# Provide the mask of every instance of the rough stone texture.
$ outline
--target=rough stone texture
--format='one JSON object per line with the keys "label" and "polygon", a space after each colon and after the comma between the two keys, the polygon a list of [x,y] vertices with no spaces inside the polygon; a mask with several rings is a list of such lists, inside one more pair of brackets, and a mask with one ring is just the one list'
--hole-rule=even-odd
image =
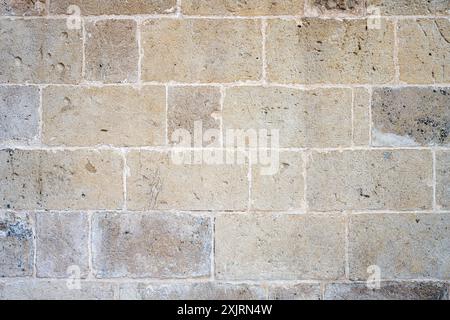
{"label": "rough stone texture", "polygon": [[4,0],[0,2],[0,16],[38,16],[45,15],[46,11],[45,0],[35,1],[37,0]]}
{"label": "rough stone texture", "polygon": [[241,80],[259,80],[262,73],[262,58],[261,46],[262,38],[260,22],[255,20],[228,20],[206,19],[167,19],[163,20],[147,20],[142,27],[142,43],[144,54],[142,61],[142,78],[147,81],[212,82],[231,82]]}
{"label": "rough stone texture", "polygon": [[12,277],[31,276],[33,272],[34,245],[33,241],[34,235],[31,217],[29,214],[17,214],[9,212],[0,212],[0,277]]}
{"label": "rough stone texture", "polygon": [[405,88],[383,88],[375,89],[373,93],[372,110],[372,119],[373,123],[372,132],[372,144],[378,146],[413,146],[420,145],[425,146],[429,145],[450,146],[450,88],[422,87],[407,87]]}
{"label": "rough stone texture", "polygon": [[394,30],[391,22],[382,19],[381,29],[367,29],[367,20],[351,20],[313,19],[308,18],[297,21],[293,20],[268,20],[267,35],[267,69],[268,77],[271,81],[285,83],[317,84],[330,83],[386,83],[392,81],[394,77]]}
{"label": "rough stone texture", "polygon": [[52,0],[50,3],[50,13],[55,14],[66,14],[67,10],[70,5],[76,5],[80,7],[82,15],[124,15],[147,14],[166,14],[175,13],[176,9],[176,0],[129,0],[125,1],[121,0]]}
{"label": "rough stone texture", "polygon": [[134,146],[165,145],[166,109],[165,87],[156,86],[144,86],[139,89],[126,86],[86,87],[62,87],[50,86],[43,90],[43,143],[50,145],[85,146],[107,144],[119,146]]}
{"label": "rough stone texture", "polygon": [[230,214],[217,217],[215,225],[215,250],[216,278],[221,279],[249,279],[253,280],[272,279],[288,280],[297,279],[338,279],[344,277],[344,254],[345,236],[344,220],[341,216],[327,215],[308,216],[283,214],[264,214],[260,215]]}
{"label": "rough stone texture", "polygon": [[322,15],[333,16],[360,15],[365,15],[365,0],[306,0],[306,11],[307,15],[314,16]]}
{"label": "rough stone texture", "polygon": [[307,198],[310,209],[321,211],[348,210],[426,210],[432,208],[432,157],[431,152],[424,150],[378,150],[362,151],[326,152],[313,153],[307,165]]}
{"label": "rough stone texture", "polygon": [[121,208],[123,200],[122,189],[122,160],[121,155],[111,151],[57,151],[3,150],[0,153],[0,207],[8,209],[53,209],[57,210],[76,209],[116,209]]}
{"label": "rough stone texture", "polygon": [[279,155],[279,162],[278,171],[273,175],[263,175],[259,164],[252,167],[252,208],[256,210],[302,210],[305,208],[304,199],[304,188],[303,165],[302,153],[290,152],[281,152]]}
{"label": "rough stone texture", "polygon": [[450,275],[450,214],[421,214],[405,213],[397,214],[389,213],[387,214],[367,214],[351,216],[349,226],[349,256],[350,278],[364,280],[368,278],[367,268],[375,264],[381,268],[381,278],[386,279],[449,279]]}
{"label": "rough stone texture", "polygon": [[418,84],[427,83],[441,83],[450,82],[450,21],[445,19],[427,20],[421,18],[416,20],[401,20],[398,25],[399,51],[398,55],[400,71],[400,80],[409,83]]}
{"label": "rough stone texture", "polygon": [[450,210],[450,151],[448,150],[446,151],[437,151],[436,154],[436,197],[437,205],[438,209],[446,210]]}
{"label": "rough stone texture", "polygon": [[92,245],[93,267],[97,277],[103,278],[118,277],[125,277],[174,278],[202,277],[210,275],[210,264],[212,229],[211,222],[209,218],[184,214],[160,213],[143,214],[137,213],[99,213],[94,215],[93,222],[93,241]]}
{"label": "rough stone texture", "polygon": [[0,83],[19,83],[23,82],[38,83],[77,83],[81,79],[82,63],[82,41],[81,30],[68,29],[64,19],[56,19],[46,20],[42,19],[20,20],[6,20],[0,20],[0,49],[2,62],[0,66]]}
{"label": "rough stone texture", "polygon": [[279,87],[234,87],[227,90],[224,103],[223,118],[224,129],[236,129],[253,130],[267,129],[269,135],[271,129],[279,130],[280,147],[329,147],[350,146],[352,127],[351,118],[352,96],[350,89],[326,89],[302,90]]}
{"label": "rough stone texture", "polygon": [[73,276],[70,272],[69,267],[78,266],[80,273],[80,277],[85,278],[88,272],[88,267],[89,253],[88,255],[89,237],[88,217],[86,213],[52,213],[46,212],[36,215],[37,248],[36,261],[37,277],[52,278],[66,278]]}
{"label": "rough stone texture", "polygon": [[87,80],[117,83],[125,83],[136,82],[138,78],[138,64],[139,58],[138,45],[138,41],[136,37],[136,22],[132,20],[103,20],[89,23],[86,24],[86,76]]}
{"label": "rough stone texture", "polygon": [[273,300],[320,300],[321,296],[321,291],[320,284],[295,284],[297,285],[274,286],[269,286],[268,291],[268,299]]}
{"label": "rough stone texture", "polygon": [[450,2],[447,0],[367,0],[367,6],[373,6],[379,8],[381,14],[386,15],[448,15],[450,12]]}
{"label": "rough stone texture", "polygon": [[167,153],[139,151],[128,153],[127,162],[129,169],[129,177],[127,181],[127,208],[134,210],[164,209],[187,210],[243,210],[247,209],[248,192],[247,165],[231,164],[233,165],[221,164],[217,165],[213,164],[178,164],[172,161],[171,155]]}
{"label": "rough stone texture", "polygon": [[101,282],[81,281],[81,289],[68,289],[72,286],[67,287],[67,281],[61,280],[57,281],[37,280],[22,280],[20,281],[10,281],[5,283],[3,288],[0,291],[0,298],[8,300],[76,300],[110,300],[114,298],[114,284]]}
{"label": "rough stone texture", "polygon": [[[201,127],[204,133],[208,130],[213,129],[220,130],[221,112],[220,98],[221,99],[220,89],[215,87],[195,87],[189,86],[187,87],[170,87],[168,94],[168,133],[169,143],[177,144],[178,140],[174,132],[179,129],[188,130],[193,140],[195,135],[194,122],[201,122]],[[203,146],[216,145],[219,141],[204,141]]]}
{"label": "rough stone texture", "polygon": [[135,300],[261,300],[266,298],[265,289],[256,285],[240,284],[229,284],[217,282],[205,282],[203,283],[187,283],[165,284],[149,284],[141,283],[137,284],[131,283],[125,284],[120,286],[120,299]]}
{"label": "rough stone texture", "polygon": [[181,2],[181,7],[183,14],[190,15],[219,15],[223,16],[227,15],[236,16],[254,16],[277,15],[300,15],[303,13],[304,5],[304,0],[253,0],[249,1],[243,0],[185,0]]}
{"label": "rough stone texture", "polygon": [[370,115],[370,109],[371,99],[370,94],[368,90],[364,88],[355,88],[353,92],[353,142],[355,146],[370,146],[370,132],[371,128]]}
{"label": "rough stone texture", "polygon": [[381,289],[369,289],[366,283],[336,284],[327,285],[325,291],[325,299],[328,300],[447,300],[448,289],[446,283],[430,282],[415,282],[411,283],[405,282],[381,282]]}
{"label": "rough stone texture", "polygon": [[0,87],[0,143],[11,141],[16,142],[25,142],[33,140],[37,136],[39,129],[39,89],[35,87],[17,86],[8,86],[4,87]]}

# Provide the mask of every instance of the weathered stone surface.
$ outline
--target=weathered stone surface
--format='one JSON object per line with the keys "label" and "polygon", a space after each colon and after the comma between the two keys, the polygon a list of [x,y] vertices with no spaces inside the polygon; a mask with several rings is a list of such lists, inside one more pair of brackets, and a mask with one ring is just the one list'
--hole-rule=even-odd
{"label": "weathered stone surface", "polygon": [[183,214],[159,213],[99,213],[94,215],[93,222],[93,242],[92,246],[93,262],[93,267],[97,277],[103,278],[116,277],[128,277],[180,278],[208,276],[210,272],[211,238],[212,228],[210,218]]}
{"label": "weathered stone surface", "polygon": [[312,16],[324,15],[329,16],[335,16],[358,15],[365,15],[365,0],[306,0],[306,14]]}
{"label": "weathered stone surface", "polygon": [[132,210],[164,209],[187,210],[246,210],[248,201],[248,192],[247,165],[233,164],[179,164],[173,161],[171,154],[157,152],[137,151],[128,153],[127,162],[129,169],[129,177],[127,181],[127,207]]}
{"label": "weathered stone surface", "polygon": [[142,79],[148,81],[167,81],[171,80],[185,82],[231,82],[241,80],[259,80],[262,73],[262,65],[261,48],[262,38],[260,22],[255,20],[181,19],[166,19],[164,20],[147,20],[142,27],[142,43],[144,54],[142,62]]}
{"label": "weathered stone surface", "polygon": [[265,289],[256,285],[240,284],[229,284],[217,282],[206,282],[202,283],[185,283],[163,284],[128,283],[120,286],[120,299],[133,300],[261,300],[266,298]]}
{"label": "weathered stone surface", "polygon": [[33,241],[34,235],[31,217],[27,214],[19,214],[7,212],[0,212],[0,277],[10,277],[31,276],[33,272],[34,245]]}
{"label": "weathered stone surface", "polygon": [[73,209],[77,210],[92,209],[116,209],[121,208],[123,200],[122,175],[122,160],[121,155],[111,151],[59,151],[1,150],[0,155],[0,208],[17,209],[59,209],[64,210]]}
{"label": "weathered stone surface", "polygon": [[[187,130],[190,134],[193,141],[195,136],[194,123],[197,122],[200,124],[204,134],[208,130],[213,129],[220,130],[221,110],[220,100],[221,98],[220,89],[216,87],[191,87],[193,86],[181,87],[169,87],[168,98],[168,137],[170,143],[178,142],[177,135],[173,133],[179,129]],[[202,146],[214,145],[217,146],[218,141],[205,141]],[[192,142],[191,146],[194,146]]]}
{"label": "weathered stone surface", "polygon": [[76,83],[81,79],[82,61],[82,41],[81,30],[67,29],[66,19],[50,19],[12,20],[6,19],[0,21],[0,55],[2,62],[0,66],[0,82],[7,83],[19,83],[23,82],[38,83]]}
{"label": "weathered stone surface", "polygon": [[292,152],[288,152],[270,151],[273,152],[279,152],[279,164],[276,172],[272,175],[263,175],[261,169],[261,165],[254,165],[252,170],[252,208],[258,210],[302,210],[305,208],[304,199],[304,189],[303,164],[302,153]]}
{"label": "weathered stone surface", "polygon": [[166,14],[175,13],[176,9],[176,0],[129,0],[125,1],[121,0],[52,0],[50,3],[50,12],[54,14],[66,14],[69,6],[72,5],[77,5],[81,10],[81,15],[126,15],[149,14]]}
{"label": "weathered stone surface", "polygon": [[157,86],[144,86],[139,89],[126,86],[84,87],[61,87],[51,86],[44,89],[43,96],[43,143],[50,145],[87,146],[106,144],[121,146],[135,146],[164,145],[166,120],[165,109],[165,88]]}
{"label": "weathered stone surface", "polygon": [[268,299],[271,300],[321,300],[321,291],[320,284],[294,284],[296,285],[273,286],[269,286],[268,291]]}
{"label": "weathered stone surface", "polygon": [[3,0],[0,4],[0,16],[36,16],[45,15],[46,11],[45,0],[35,1],[37,0]]}
{"label": "weathered stone surface", "polygon": [[39,90],[37,87],[17,86],[7,86],[5,87],[0,87],[0,142],[6,142],[10,141],[17,142],[25,142],[33,140],[37,137],[39,130]]}
{"label": "weathered stone surface", "polygon": [[136,22],[133,20],[102,20],[91,22],[86,24],[86,75],[87,80],[117,83],[131,83],[138,81],[138,65],[139,61],[138,42],[136,35]]}
{"label": "weathered stone surface", "polygon": [[426,83],[444,83],[450,81],[450,21],[446,19],[438,19],[432,20],[426,19],[417,19],[411,20],[400,20],[398,25],[399,51],[398,55],[400,71],[400,80],[409,83],[415,83],[419,84]]}
{"label": "weathered stone surface", "polygon": [[438,209],[450,210],[450,151],[437,151],[436,154],[436,200]]}
{"label": "weathered stone surface", "polygon": [[62,278],[68,278],[72,276],[69,267],[76,266],[80,273],[78,274],[81,278],[85,278],[88,272],[89,256],[88,251],[89,231],[87,214],[83,213],[55,213],[45,212],[36,215],[36,227],[37,237],[36,244],[37,248],[36,261],[37,277]]}
{"label": "weathered stone surface", "polygon": [[312,216],[281,214],[224,214],[216,218],[215,231],[215,253],[216,275],[218,279],[244,279],[248,280],[269,279],[285,280],[296,279],[338,279],[344,277],[344,258],[345,230],[343,217],[331,215],[320,215]]}
{"label": "weathered stone surface", "polygon": [[364,88],[355,88],[353,92],[354,97],[353,106],[353,142],[355,146],[369,146],[370,142],[370,132],[371,128],[370,117],[370,107],[371,101],[370,94],[368,90]]}
{"label": "weathered stone surface", "polygon": [[379,9],[381,14],[386,15],[432,15],[449,14],[450,6],[450,2],[447,0],[367,0],[367,7],[373,6]]}
{"label": "weathered stone surface", "polygon": [[[258,130],[267,129],[270,136],[270,130],[279,130],[280,147],[328,147],[351,146],[352,124],[351,120],[352,96],[351,89],[326,89],[302,90],[279,87],[233,87],[227,90],[224,102],[223,119],[224,130],[231,129]],[[273,141],[269,136],[268,141]]]}
{"label": "weathered stone surface", "polygon": [[386,83],[393,80],[395,71],[393,55],[394,41],[394,30],[391,22],[382,19],[380,29],[368,29],[366,20],[355,20],[315,19],[307,18],[299,21],[291,20],[268,20],[267,35],[267,71],[268,77],[271,81],[285,83],[317,84],[330,83]]}
{"label": "weathered stone surface", "polygon": [[372,108],[372,144],[378,146],[405,146],[450,145],[450,88],[422,87],[388,88],[383,88],[375,89],[373,93]]}
{"label": "weathered stone surface", "polygon": [[5,282],[4,287],[0,291],[0,298],[7,300],[112,300],[114,297],[114,284],[102,282],[80,281],[80,289],[77,289],[72,286],[71,280],[66,281],[62,280],[53,281],[41,280],[33,280],[29,280],[11,281]]}
{"label": "weathered stone surface", "polygon": [[381,289],[369,289],[366,283],[338,283],[327,285],[325,291],[325,299],[328,300],[447,300],[448,289],[446,283],[430,282],[381,282]]}
{"label": "weathered stone surface", "polygon": [[185,0],[181,2],[181,7],[183,14],[190,15],[214,15],[251,16],[285,15],[300,15],[303,13],[304,5],[304,0],[257,0],[247,1],[225,0]]}
{"label": "weathered stone surface", "polygon": [[320,211],[349,210],[421,210],[432,209],[432,157],[431,152],[423,150],[378,150],[366,151],[354,151],[313,153],[307,165],[307,201],[310,209]]}
{"label": "weathered stone surface", "polygon": [[367,214],[350,216],[349,235],[349,255],[350,279],[368,279],[367,267],[375,265],[381,269],[381,278],[386,279],[420,279],[424,278],[441,279],[448,279],[450,275],[450,214],[412,214],[408,213],[398,214],[388,213],[390,214]]}

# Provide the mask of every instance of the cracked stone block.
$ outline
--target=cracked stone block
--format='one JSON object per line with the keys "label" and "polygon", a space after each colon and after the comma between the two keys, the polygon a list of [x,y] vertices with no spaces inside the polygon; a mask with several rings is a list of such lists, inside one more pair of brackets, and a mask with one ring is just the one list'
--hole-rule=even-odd
{"label": "cracked stone block", "polygon": [[158,86],[144,86],[137,88],[127,86],[81,87],[66,86],[68,87],[50,86],[43,90],[43,142],[48,145],[85,146],[105,145],[126,146],[138,146],[161,145],[165,144],[166,117],[165,112],[166,105],[165,88]]}
{"label": "cracked stone block", "polygon": [[130,277],[137,278],[180,278],[203,277],[210,275],[210,266],[212,227],[209,217],[194,216],[186,214],[162,213],[98,213],[93,216],[93,238],[92,242],[93,266],[96,276],[100,278]]}
{"label": "cracked stone block", "polygon": [[367,7],[374,7],[379,8],[381,14],[384,15],[448,15],[450,12],[450,2],[447,0],[367,0]]}
{"label": "cracked stone block", "polygon": [[[218,162],[206,162],[216,159],[214,155],[189,152],[174,156],[170,153],[143,151],[130,151],[127,156],[127,165],[129,169],[129,176],[127,180],[127,207],[132,210],[169,209],[176,210],[195,210],[199,211],[212,210],[233,210],[242,211],[247,209],[248,199],[248,180],[247,176],[248,170],[247,165],[236,163],[240,158],[236,154],[232,165],[225,163],[228,155],[219,153]],[[190,157],[191,165],[184,162]],[[196,164],[195,160],[205,160]]]}
{"label": "cracked stone block", "polygon": [[[279,130],[279,147],[342,147],[351,145],[352,123],[352,94],[350,89],[325,89],[303,90],[279,87],[233,87],[226,90],[223,111],[223,122],[224,130],[233,129],[256,130],[259,135],[264,135],[259,130],[268,129],[267,135],[271,135],[270,130]],[[273,142],[272,138],[268,137],[267,142]]]}
{"label": "cracked stone block", "polygon": [[[273,166],[274,170],[272,175],[264,175],[260,167],[267,167],[267,165],[258,164],[253,166],[252,171],[252,208],[256,210],[305,210],[304,197],[304,187],[303,165],[302,153],[294,152],[281,152],[272,150],[271,153],[279,152],[273,156],[269,153],[263,156],[273,159]],[[267,152],[261,150],[258,152]]]}
{"label": "cracked stone block", "polygon": [[31,218],[29,214],[23,214],[7,212],[0,212],[0,277],[16,277],[31,276],[33,272],[34,246],[34,235]]}
{"label": "cracked stone block", "polygon": [[365,15],[365,0],[306,0],[306,11],[307,15],[312,16],[327,15],[327,16],[356,15]]}
{"label": "cracked stone block", "polygon": [[387,213],[385,214],[364,214],[351,216],[349,224],[349,255],[350,279],[365,280],[369,277],[368,266],[379,266],[382,279],[448,279],[450,275],[450,214],[441,214]]}
{"label": "cracked stone block", "polygon": [[81,80],[82,60],[82,40],[81,29],[67,29],[66,19],[45,19],[17,20],[1,19],[0,24],[0,57],[2,61],[0,65],[0,82],[7,83],[76,83]]}
{"label": "cracked stone block", "polygon": [[268,286],[268,299],[271,300],[321,300],[321,288],[319,283],[315,284],[306,284],[288,284],[280,286]]}
{"label": "cracked stone block", "polygon": [[122,169],[123,165],[121,155],[113,151],[89,151],[85,150],[71,151],[10,150],[0,150],[0,208],[20,210],[35,209],[61,210],[118,209],[122,207],[123,196]]}
{"label": "cracked stone block", "polygon": [[233,0],[185,0],[181,2],[181,9],[183,14],[188,15],[219,15],[223,16],[227,15],[234,16],[259,16],[282,15],[299,15],[303,14],[304,4],[304,0]]}
{"label": "cracked stone block", "polygon": [[437,205],[438,209],[446,210],[450,210],[450,151],[437,151],[436,154],[436,197]]}
{"label": "cracked stone block", "polygon": [[[174,144],[179,141],[176,133],[179,129],[188,131],[194,140],[195,128],[195,121],[202,125],[200,127],[204,134],[209,130],[220,130],[221,116],[221,107],[220,102],[221,98],[220,89],[216,87],[191,87],[193,86],[181,87],[170,87],[168,93],[168,133],[169,143]],[[217,131],[216,139],[211,139],[203,142],[202,146],[219,146],[220,131]],[[195,146],[192,142],[191,146]]]}
{"label": "cracked stone block", "polygon": [[0,16],[39,16],[46,15],[46,0],[42,0],[38,1],[34,0],[3,0],[0,4]]}
{"label": "cracked stone block", "polygon": [[325,292],[325,300],[447,300],[448,289],[446,283],[432,282],[381,282],[381,286],[380,289],[374,289],[368,288],[366,283],[335,283],[326,285]]}
{"label": "cracked stone block", "polygon": [[0,142],[29,142],[37,138],[39,131],[39,98],[40,100],[39,89],[36,87],[20,86],[7,86],[5,87],[0,87]]}
{"label": "cracked stone block", "polygon": [[103,20],[91,22],[86,24],[86,80],[96,81],[100,81],[108,83],[132,83],[138,81],[138,66],[139,62],[138,41],[136,37],[136,30],[137,26],[135,20]]}
{"label": "cracked stone block", "polygon": [[262,38],[260,22],[255,20],[184,19],[166,19],[162,20],[148,20],[142,24],[142,44],[144,55],[142,61],[142,80],[147,81],[213,82],[229,82],[249,80],[260,80],[262,73],[262,55],[261,48]]}
{"label": "cracked stone block", "polygon": [[133,300],[220,300],[262,300],[266,298],[265,290],[262,286],[243,284],[229,284],[217,282],[205,282],[203,283],[183,283],[163,284],[127,283],[120,286],[120,299]]}
{"label": "cracked stone block", "polygon": [[370,129],[371,131],[370,114],[371,98],[368,89],[364,88],[355,88],[353,92],[354,97],[353,106],[353,142],[355,146],[370,146]]}
{"label": "cracked stone block", "polygon": [[215,227],[215,255],[216,275],[217,279],[238,280],[272,280],[339,279],[344,276],[345,263],[344,256],[345,232],[344,217],[336,215],[311,215],[269,214],[225,214],[217,217]]}
{"label": "cracked stone block", "polygon": [[450,146],[450,88],[426,87],[417,87],[391,88],[387,87],[374,89],[372,101],[372,143],[376,146]]}
{"label": "cracked stone block", "polygon": [[351,210],[427,210],[432,209],[433,187],[432,153],[426,150],[362,150],[354,151],[313,152],[307,164],[307,200],[310,209],[320,211]]}
{"label": "cracked stone block", "polygon": [[44,278],[68,278],[72,276],[71,269],[75,266],[77,274],[82,278],[87,277],[89,265],[88,240],[89,235],[88,216],[84,213],[55,213],[45,212],[36,215],[37,248],[36,261],[37,276]]}
{"label": "cracked stone block", "polygon": [[5,282],[4,287],[0,291],[0,298],[7,300],[112,300],[114,297],[114,292],[115,284],[103,282],[81,281],[79,288],[74,287],[70,281],[64,280],[35,280],[31,279],[29,280],[11,281]]}
{"label": "cracked stone block", "polygon": [[400,71],[400,80],[407,83],[420,84],[446,83],[450,81],[450,21],[446,19],[417,19],[409,20],[400,20],[398,23],[399,53],[398,55]]}
{"label": "cracked stone block", "polygon": [[367,20],[355,19],[344,20],[328,19],[306,18],[299,20],[269,20],[267,28],[267,74],[270,81],[281,83],[320,84],[326,84],[346,83],[351,84],[360,83],[375,84],[391,82],[394,78],[395,71],[394,60],[394,30],[392,22],[382,19],[380,29],[369,29]]}
{"label": "cracked stone block", "polygon": [[151,14],[168,14],[176,12],[176,4],[177,0],[128,0],[126,1],[120,0],[53,0],[50,3],[50,13],[55,14],[66,14],[70,5],[77,5],[81,10],[81,15],[128,15]]}

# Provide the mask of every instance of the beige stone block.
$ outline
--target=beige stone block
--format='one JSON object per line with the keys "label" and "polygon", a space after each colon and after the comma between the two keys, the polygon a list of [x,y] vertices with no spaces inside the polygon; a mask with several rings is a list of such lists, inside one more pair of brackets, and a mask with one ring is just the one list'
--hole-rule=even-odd
{"label": "beige stone block", "polygon": [[47,12],[45,4],[45,0],[35,1],[37,0],[5,0],[0,3],[0,16],[37,16],[46,15]]}
{"label": "beige stone block", "polygon": [[386,15],[448,15],[450,12],[450,2],[447,0],[367,0],[367,7],[371,6],[375,7],[379,9],[381,14]]}
{"label": "beige stone block", "polygon": [[371,129],[370,116],[370,111],[371,99],[370,94],[368,90],[364,88],[355,88],[353,92],[354,97],[353,102],[353,142],[355,146],[370,146],[370,133]]}
{"label": "beige stone block", "polygon": [[313,284],[302,283],[300,284],[290,284],[275,286],[269,286],[268,291],[268,299],[271,300],[321,300],[321,288],[319,283]]}
{"label": "beige stone block", "polygon": [[355,16],[364,16],[366,11],[365,4],[365,0],[306,0],[306,14],[310,16]]}
{"label": "beige stone block", "polygon": [[438,151],[436,153],[436,198],[437,206],[438,210],[450,210],[450,151],[446,150]]}

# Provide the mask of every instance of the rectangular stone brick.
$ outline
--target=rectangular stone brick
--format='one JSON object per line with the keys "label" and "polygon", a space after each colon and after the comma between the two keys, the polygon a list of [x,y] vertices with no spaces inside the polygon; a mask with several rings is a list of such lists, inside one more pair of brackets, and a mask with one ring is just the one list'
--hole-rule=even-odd
{"label": "rectangular stone brick", "polygon": [[108,83],[132,83],[138,81],[138,66],[139,62],[138,41],[136,37],[136,32],[137,26],[135,20],[103,20],[86,23],[86,79],[93,81],[100,81]]}
{"label": "rectangular stone brick", "polygon": [[328,147],[351,146],[352,124],[351,120],[352,94],[350,89],[325,89],[303,90],[279,87],[247,87],[234,87],[227,89],[224,101],[223,120],[224,130],[233,129],[240,129],[256,131],[263,129],[272,130],[279,130],[280,147]]}
{"label": "rectangular stone brick", "polygon": [[45,0],[38,1],[34,0],[3,0],[0,4],[0,16],[38,16],[45,15],[46,11]]}
{"label": "rectangular stone brick", "polygon": [[269,20],[267,28],[267,73],[270,80],[275,82],[284,83],[316,84],[331,83],[371,83],[375,84],[391,82],[394,77],[394,30],[392,22],[382,20],[381,29],[369,29],[366,20],[358,20],[354,19],[346,20],[305,18],[299,21],[291,20]]}
{"label": "rectangular stone brick", "polygon": [[31,276],[33,272],[34,242],[34,237],[32,217],[28,214],[19,214],[8,212],[0,212],[0,277],[12,277]]}
{"label": "rectangular stone brick", "polygon": [[[129,177],[127,181],[127,207],[132,210],[166,209],[181,210],[246,210],[248,201],[248,190],[247,165],[233,164],[177,164],[169,153],[138,151],[128,153],[127,162],[129,169]],[[193,156],[191,160],[195,160]]]}
{"label": "rectangular stone brick", "polygon": [[447,300],[448,289],[445,283],[433,282],[381,282],[381,289],[369,289],[366,283],[335,283],[326,286],[325,293],[325,299],[328,300]]}
{"label": "rectangular stone brick", "polygon": [[398,25],[399,51],[398,55],[400,71],[400,80],[407,83],[428,84],[450,82],[450,21],[446,19],[412,19],[398,21]]}
{"label": "rectangular stone brick", "polygon": [[229,20],[207,19],[165,19],[161,20],[147,20],[142,27],[142,43],[144,55],[142,62],[142,78],[146,81],[212,82],[231,82],[241,80],[259,80],[262,74],[262,38],[260,22],[255,20]]}
{"label": "rectangular stone brick", "polygon": [[0,298],[7,300],[112,300],[114,297],[114,284],[102,282],[81,281],[80,285],[81,285],[80,289],[72,288],[66,280],[49,281],[45,280],[38,280],[29,279],[29,280],[11,281],[5,282],[3,289],[0,290]]}
{"label": "rectangular stone brick", "polygon": [[157,213],[120,213],[116,214],[110,213],[99,213],[94,215],[93,222],[93,238],[92,242],[93,266],[97,277],[101,278],[120,277],[128,277],[141,278],[145,277],[162,278],[184,278],[209,276],[211,268],[210,264],[212,228],[210,218],[185,214]]}
{"label": "rectangular stone brick", "polygon": [[205,282],[201,283],[186,283],[164,284],[127,283],[120,286],[120,299],[131,300],[261,300],[266,298],[265,289],[259,286],[244,284],[229,284],[217,282]]}
{"label": "rectangular stone brick", "polygon": [[338,279],[344,277],[344,262],[345,230],[343,217],[331,215],[319,215],[311,216],[282,214],[278,215],[274,214],[249,215],[245,214],[225,214],[217,217],[215,227],[215,253],[216,275],[218,279],[239,279],[252,280],[273,279],[282,280],[305,279]]}
{"label": "rectangular stone brick", "polygon": [[375,89],[373,93],[372,110],[372,118],[373,126],[372,131],[373,145],[380,146],[450,146],[450,88],[424,87],[391,88],[387,87]]}
{"label": "rectangular stone brick", "polygon": [[69,278],[72,274],[69,268],[76,267],[77,276],[84,278],[87,276],[89,266],[88,241],[89,234],[88,217],[86,213],[55,213],[45,212],[36,215],[37,248],[36,261],[37,277],[60,278]]}
{"label": "rectangular stone brick", "polygon": [[309,16],[340,16],[351,16],[355,15],[362,16],[365,14],[365,0],[306,0],[306,14]]}
{"label": "rectangular stone brick", "polygon": [[0,207],[15,209],[42,209],[67,210],[72,209],[76,210],[95,209],[118,209],[122,207],[123,197],[122,169],[123,165],[121,155],[111,151],[61,151],[1,150],[0,156]]}
{"label": "rectangular stone brick", "polygon": [[2,61],[0,65],[0,82],[7,83],[19,83],[23,82],[38,83],[77,83],[81,80],[82,60],[82,39],[81,30],[67,29],[66,19],[50,19],[12,20],[6,19],[0,21],[0,57]]}
{"label": "rectangular stone brick", "polygon": [[38,88],[29,86],[8,86],[4,87],[0,87],[0,142],[28,142],[37,138],[39,130],[39,101],[40,97]]}
{"label": "rectangular stone brick", "polygon": [[436,151],[436,196],[437,208],[441,210],[450,210],[450,151]]}
{"label": "rectangular stone brick", "polygon": [[134,146],[165,145],[166,109],[165,88],[157,86],[144,86],[139,89],[126,86],[84,87],[58,86],[50,86],[44,89],[43,96],[43,143],[50,145],[83,146],[90,146],[104,144],[120,146]]}
{"label": "rectangular stone brick", "polygon": [[313,153],[307,165],[307,201],[310,209],[320,211],[349,210],[426,210],[432,208],[432,157],[431,152],[423,150],[376,150],[366,151],[354,151]]}
{"label": "rectangular stone brick", "polygon": [[382,279],[450,279],[450,214],[415,214],[411,213],[396,214],[390,213],[388,214],[365,214],[351,216],[349,228],[349,262],[351,279],[359,279],[364,280],[370,277],[366,269],[370,266],[375,265],[379,267]]}
{"label": "rectangular stone brick", "polygon": [[449,14],[450,10],[450,2],[447,0],[367,0],[367,6],[373,6],[380,9],[380,13],[384,15],[438,15],[442,14],[444,15]]}
{"label": "rectangular stone brick", "polygon": [[299,15],[303,14],[304,4],[304,0],[257,0],[247,1],[225,0],[183,0],[181,4],[182,13],[186,15],[219,15],[223,16],[227,15],[234,16],[258,16],[281,15]]}
{"label": "rectangular stone brick", "polygon": [[355,88],[353,92],[354,97],[353,98],[353,144],[356,146],[370,146],[370,132],[371,128],[370,117],[370,109],[371,99],[370,94],[368,90],[364,88]]}
{"label": "rectangular stone brick", "polygon": [[319,283],[315,284],[304,284],[289,285],[279,286],[269,286],[268,291],[268,299],[271,300],[321,300],[321,288]]}
{"label": "rectangular stone brick", "polygon": [[67,14],[68,7],[71,5],[77,5],[81,10],[81,15],[127,15],[150,14],[166,14],[175,13],[176,9],[176,0],[129,0],[125,1],[121,0],[52,0],[50,3],[50,13],[55,14]]}

